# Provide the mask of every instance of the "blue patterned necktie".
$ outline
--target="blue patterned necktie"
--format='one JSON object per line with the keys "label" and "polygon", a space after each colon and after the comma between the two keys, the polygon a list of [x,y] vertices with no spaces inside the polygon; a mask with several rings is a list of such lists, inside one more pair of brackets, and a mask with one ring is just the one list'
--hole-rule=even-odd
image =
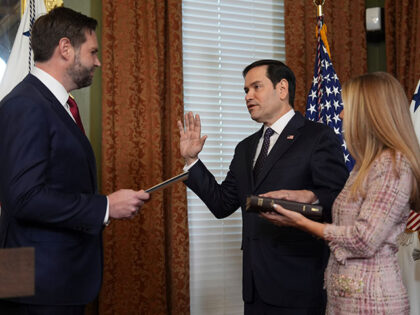
{"label": "blue patterned necktie", "polygon": [[269,128],[267,128],[264,134],[264,138],[261,150],[254,167],[254,179],[256,179],[259,173],[263,166],[268,154],[269,144],[270,146],[270,138],[274,133],[273,129]]}

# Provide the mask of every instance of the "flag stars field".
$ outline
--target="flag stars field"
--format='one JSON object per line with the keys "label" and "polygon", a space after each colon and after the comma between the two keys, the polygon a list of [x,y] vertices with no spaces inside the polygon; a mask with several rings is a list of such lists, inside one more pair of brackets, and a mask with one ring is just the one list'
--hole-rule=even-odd
{"label": "flag stars field", "polygon": [[343,158],[349,171],[353,168],[354,162],[345,145],[342,133],[342,120],[338,117],[343,107],[341,92],[341,86],[327,50],[322,38],[326,39],[326,35],[321,37],[321,32],[325,32],[325,27],[323,27],[323,18],[319,16],[318,27],[318,31],[319,43],[317,51],[311,89],[308,95],[306,110],[306,117],[310,120],[325,124],[332,128],[335,133],[339,138],[343,149]]}

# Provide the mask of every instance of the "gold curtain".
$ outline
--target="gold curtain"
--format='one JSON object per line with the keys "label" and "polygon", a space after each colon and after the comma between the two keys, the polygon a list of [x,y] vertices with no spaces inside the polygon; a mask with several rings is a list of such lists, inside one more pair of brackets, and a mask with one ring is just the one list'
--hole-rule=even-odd
{"label": "gold curtain", "polygon": [[[181,0],[103,0],[102,63],[102,97],[103,101],[102,122],[102,189],[105,194],[123,188],[144,189],[181,172],[184,164],[179,152],[179,134],[176,121],[182,118],[183,111],[182,42],[182,23]],[[104,231],[104,279],[99,301],[99,314],[189,314],[189,242],[187,220],[186,190],[182,182],[161,192],[156,192],[135,218],[128,220],[113,221]]]}
{"label": "gold curtain", "polygon": [[414,1],[397,0],[393,1],[385,1],[385,35],[387,62],[387,71],[395,76],[403,86],[408,97],[411,100],[420,76],[420,1]]}
{"label": "gold curtain", "polygon": [[[367,56],[365,26],[365,0],[342,0],[338,1],[326,0],[323,6],[324,20],[328,30],[327,37],[331,52],[331,57],[334,68],[342,84],[351,77],[365,73],[367,69]],[[317,12],[312,0],[285,0],[285,28],[286,50],[286,63],[294,72],[296,76],[296,87],[295,108],[304,114],[306,106],[306,99],[311,85],[314,69],[316,47],[316,34],[315,30],[317,23]]]}

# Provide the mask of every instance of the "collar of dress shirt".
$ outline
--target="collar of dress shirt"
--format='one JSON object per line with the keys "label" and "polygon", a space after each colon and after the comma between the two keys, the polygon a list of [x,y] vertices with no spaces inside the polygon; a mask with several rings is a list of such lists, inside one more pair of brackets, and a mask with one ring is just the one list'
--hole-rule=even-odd
{"label": "collar of dress shirt", "polygon": [[38,78],[51,92],[64,107],[66,105],[69,95],[69,94],[61,83],[51,76],[51,75],[37,67],[34,67],[31,72],[31,74]]}
{"label": "collar of dress shirt", "polygon": [[[282,116],[271,126],[270,127],[271,128],[275,131],[277,135],[280,135],[283,130],[285,127],[295,114],[294,110],[292,109],[290,109],[287,113]],[[265,132],[265,131],[268,127],[269,126],[264,125],[263,135]]]}

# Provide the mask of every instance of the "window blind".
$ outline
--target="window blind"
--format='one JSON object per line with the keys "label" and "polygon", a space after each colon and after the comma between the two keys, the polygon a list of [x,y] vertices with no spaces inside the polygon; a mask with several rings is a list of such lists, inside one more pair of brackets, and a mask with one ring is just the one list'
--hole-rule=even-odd
{"label": "window blind", "polygon": [[[283,0],[242,0],[183,0],[183,44],[184,100],[185,112],[191,111],[200,115],[202,122],[202,134],[209,136],[199,157],[220,183],[225,177],[237,143],[258,129],[260,125],[252,121],[246,107],[244,97],[242,71],[245,66],[258,59],[274,59],[285,60],[284,25],[284,15]],[[242,289],[242,253],[240,249],[242,231],[241,212],[237,211],[226,219],[216,220],[205,205],[192,191],[187,190],[190,243],[190,282],[191,314],[243,314]]]}

